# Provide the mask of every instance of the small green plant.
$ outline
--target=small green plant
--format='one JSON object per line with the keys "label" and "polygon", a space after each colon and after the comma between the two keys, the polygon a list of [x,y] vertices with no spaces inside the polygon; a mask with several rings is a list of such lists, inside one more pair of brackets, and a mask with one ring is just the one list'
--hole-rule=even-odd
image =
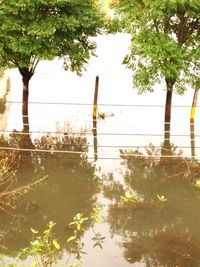
{"label": "small green plant", "polygon": [[61,256],[60,244],[58,242],[54,237],[54,234],[53,229],[56,224],[51,221],[47,224],[47,228],[43,233],[41,236],[38,231],[31,228],[31,232],[33,233],[33,238],[31,242],[30,243],[30,247],[29,247],[22,249],[18,256],[20,260],[25,260],[29,255],[33,256],[35,258],[35,262],[32,263],[31,267],[41,266],[46,267],[53,266]]}
{"label": "small green plant", "polygon": [[134,196],[129,193],[130,192],[124,192],[126,193],[122,196],[120,196],[121,199],[123,204],[130,204],[138,202],[137,201]]}
{"label": "small green plant", "polygon": [[104,210],[103,206],[99,205],[101,206],[97,206],[93,208],[93,213],[91,217],[91,219],[97,223],[100,223],[103,217],[103,210]]}
{"label": "small green plant", "polygon": [[[56,224],[51,221],[47,224],[47,228],[41,234],[36,230],[32,228],[30,229],[33,235],[32,239],[30,242],[30,246],[23,249],[19,253],[16,261],[20,260],[23,261],[27,259],[30,256],[34,257],[34,261],[28,266],[33,267],[50,267],[55,265],[62,256],[62,250],[61,245],[55,237],[54,228]],[[61,265],[61,267],[79,267],[81,263],[82,254],[87,254],[83,251],[84,247],[84,244],[81,239],[81,236],[86,226],[86,222],[93,224],[91,227],[94,234],[94,237],[91,239],[94,243],[93,247],[98,247],[102,248],[102,244],[104,241],[105,237],[100,234],[95,232],[93,223],[99,223],[103,217],[102,215],[103,207],[101,206],[96,206],[93,210],[92,216],[88,217],[84,216],[84,214],[80,213],[76,214],[73,218],[73,221],[68,224],[68,226],[73,228],[73,235],[68,238],[67,243],[69,250],[70,254],[68,259],[65,265]],[[3,255],[0,255],[0,267],[18,267],[22,266],[15,262],[13,263],[6,264],[6,262]],[[71,255],[74,255],[76,260],[79,262],[75,262],[69,265],[68,262]]]}
{"label": "small green plant", "polygon": [[98,112],[98,118],[103,120],[107,118],[115,116],[114,115],[114,113],[107,113],[99,111]]}
{"label": "small green plant", "polygon": [[107,115],[103,112],[100,112],[99,110],[98,114],[98,118],[104,120],[106,116]]}
{"label": "small green plant", "polygon": [[83,226],[84,222],[88,221],[89,218],[84,216],[83,214],[79,213],[75,216],[74,215],[73,221],[68,224],[68,226],[70,226],[74,225],[75,227],[74,231],[74,235],[72,235],[72,236],[68,238],[67,242],[69,242],[77,239],[82,231],[84,230]]}
{"label": "small green plant", "polygon": [[[61,245],[55,237],[54,228],[56,224],[51,221],[47,224],[47,228],[41,234],[36,230],[32,228],[30,229],[33,235],[32,239],[30,242],[30,246],[23,249],[19,252],[17,259],[18,260],[24,261],[30,256],[34,257],[34,261],[28,266],[33,267],[48,267],[55,266],[58,261],[62,256],[62,249]],[[104,241],[105,237],[100,234],[95,232],[93,223],[99,223],[102,218],[103,218],[102,214],[103,208],[102,206],[96,206],[93,210],[92,216],[88,217],[84,216],[84,214],[80,213],[77,214],[73,217],[73,221],[68,224],[68,226],[73,228],[73,235],[68,238],[66,243],[67,243],[70,254],[68,259],[65,265],[61,265],[61,267],[79,267],[81,263],[82,254],[87,254],[83,251],[84,247],[84,244],[81,239],[81,236],[87,225],[86,223],[92,223],[91,227],[94,234],[94,237],[91,239],[94,243],[93,247],[98,247],[102,248],[102,244]],[[0,256],[0,267],[21,267],[16,263],[11,263],[6,265],[4,260],[4,256]],[[69,259],[73,254],[78,261],[68,265]]]}
{"label": "small green plant", "polygon": [[164,202],[167,201],[167,200],[164,195],[161,196],[157,194],[157,197],[160,202]]}
{"label": "small green plant", "polygon": [[[100,223],[100,222],[103,217],[102,212],[104,207],[100,206],[95,206],[97,207],[94,207],[92,215],[89,217],[85,217],[83,214],[79,213],[75,216],[74,217],[72,222],[68,224],[68,227],[74,226],[73,235],[69,237],[67,241],[68,245],[68,248],[71,253],[75,255],[75,257],[79,262],[81,259],[83,254],[86,254],[84,250],[84,244],[81,239],[81,235],[83,231],[84,231],[86,226],[86,222],[95,223]],[[96,233],[93,226],[92,225],[92,230],[95,236],[91,239],[94,243],[93,247],[99,246],[98,247],[102,248],[102,244],[104,241],[105,237],[100,234],[101,233]]]}

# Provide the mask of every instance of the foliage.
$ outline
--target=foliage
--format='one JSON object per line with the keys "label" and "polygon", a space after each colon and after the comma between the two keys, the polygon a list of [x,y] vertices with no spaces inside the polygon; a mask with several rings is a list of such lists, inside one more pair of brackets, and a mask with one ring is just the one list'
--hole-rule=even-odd
{"label": "foliage", "polygon": [[125,192],[123,196],[122,194],[120,197],[122,201],[122,203],[127,205],[132,204],[136,202],[137,202],[137,201],[133,195],[128,192]]}
{"label": "foliage", "polygon": [[105,120],[107,118],[109,118],[114,116],[114,113],[107,113],[99,111],[98,112],[98,119]]}
{"label": "foliage", "polygon": [[[83,231],[85,230],[86,222],[95,223],[100,223],[102,216],[103,207],[101,206],[97,206],[93,208],[93,212],[91,216],[86,218],[83,214],[79,213],[75,216],[74,217],[72,222],[68,224],[68,227],[74,226],[73,233],[67,240],[68,246],[70,252],[76,254],[76,259],[80,260],[82,254],[87,254],[83,251],[84,245],[84,244],[81,240],[81,236]],[[96,233],[93,227],[92,228],[92,229],[94,236],[92,239],[94,243],[93,247],[99,246],[101,248],[104,241],[105,237],[100,234],[101,233]]]}
{"label": "foliage", "polygon": [[128,67],[133,70],[134,76],[134,84],[138,89],[140,93],[147,90],[152,91],[155,84],[164,80],[179,93],[183,93],[187,89],[188,85],[196,89],[199,85],[200,77],[200,52],[199,48],[200,42],[200,20],[199,15],[200,5],[200,1],[174,0],[169,0],[165,1],[157,0],[119,0],[114,6],[116,13],[113,23],[119,29],[128,32],[131,36],[130,54],[125,57],[124,62]]}
{"label": "foliage", "polygon": [[[30,246],[22,249],[18,255],[18,259],[23,261],[29,257],[29,256],[33,256],[35,260],[31,263],[30,267],[40,267],[38,266],[46,267],[55,266],[58,260],[62,258],[62,249],[61,245],[55,237],[54,227],[57,224],[51,221],[47,224],[47,228],[41,234],[36,229],[30,228],[33,235],[32,241],[30,241]],[[100,234],[95,232],[93,227],[93,223],[100,222],[98,218],[102,218],[102,213],[103,209],[102,206],[96,206],[93,211],[93,214],[89,217],[84,216],[83,214],[79,213],[74,216],[73,221],[68,224],[67,227],[74,227],[73,236],[70,236],[67,240],[67,244],[70,249],[70,254],[76,254],[75,258],[79,261],[77,263],[75,262],[71,265],[68,264],[69,258],[66,264],[60,266],[65,266],[72,267],[79,266],[82,254],[86,254],[83,250],[84,244],[81,240],[81,235],[84,231],[85,223],[90,221],[92,229],[94,236],[92,240],[94,243],[93,247],[99,246],[101,248],[104,241],[105,237]],[[3,256],[1,256],[0,261],[3,265],[0,266],[5,266]],[[15,263],[14,263],[8,266],[19,266]]]}
{"label": "foliage", "polygon": [[70,1],[66,0],[53,1],[43,0],[36,0],[32,1],[28,0],[19,1],[15,0],[5,1],[7,0],[1,0],[0,23],[0,66],[8,68],[19,68],[22,77],[27,70],[30,78],[33,74],[37,65],[39,60],[51,60],[58,56],[64,58],[64,65],[65,69],[70,69],[79,73],[84,65],[88,60],[95,48],[95,44],[90,37],[96,36],[102,26],[102,18],[98,8],[92,0],[74,0]]}
{"label": "foliage", "polygon": [[157,194],[157,196],[159,200],[159,201],[164,202],[168,200],[164,197],[166,196],[161,195],[163,196],[161,196]]}
{"label": "foliage", "polygon": [[[60,245],[56,239],[54,237],[53,229],[55,225],[56,224],[51,221],[47,224],[47,229],[44,231],[42,236],[38,235],[39,233],[38,231],[31,228],[31,230],[33,234],[33,239],[30,243],[30,247],[29,247],[22,249],[18,256],[20,260],[24,260],[30,255],[34,256],[35,260],[35,266],[45,266],[43,267],[52,266],[56,263],[60,256],[61,256]],[[32,265],[33,267],[33,262]]]}

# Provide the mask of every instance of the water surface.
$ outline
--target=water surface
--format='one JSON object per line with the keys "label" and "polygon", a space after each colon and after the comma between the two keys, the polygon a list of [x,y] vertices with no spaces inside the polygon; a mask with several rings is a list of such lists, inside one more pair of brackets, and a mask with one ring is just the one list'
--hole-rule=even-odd
{"label": "water surface", "polygon": [[[83,255],[82,266],[134,266],[197,267],[200,261],[199,207],[200,192],[194,181],[199,177],[199,163],[184,159],[191,156],[190,126],[189,121],[193,93],[191,89],[183,96],[173,95],[171,141],[174,147],[173,157],[178,155],[182,158],[177,158],[160,160],[160,146],[163,141],[163,130],[165,95],[164,84],[157,85],[154,93],[146,93],[140,96],[132,86],[132,73],[120,64],[128,49],[129,37],[123,34],[98,37],[97,58],[92,58],[85,73],[80,77],[63,70],[61,60],[40,63],[30,83],[30,95],[29,114],[31,149],[51,150],[51,153],[41,152],[15,152],[13,158],[18,169],[16,183],[21,185],[33,182],[48,174],[47,179],[28,193],[17,200],[15,210],[16,217],[1,213],[1,230],[2,242],[9,249],[5,252],[12,259],[20,249],[27,246],[31,238],[30,227],[42,231],[50,219],[57,223],[55,230],[57,238],[64,248],[64,256],[57,266],[65,263],[69,251],[65,243],[71,232],[66,226],[79,211],[89,217],[95,206],[104,205],[104,218],[100,224],[88,223],[82,235],[85,250],[87,254]],[[22,88],[20,75],[17,70],[11,70],[11,93],[10,98],[12,102],[8,116],[8,126],[2,133],[7,135],[15,129],[19,131],[11,138],[13,146],[23,145],[26,140],[20,132],[22,128],[21,103]],[[98,74],[100,78],[98,104],[98,112],[105,115],[105,119],[99,118],[97,122],[97,151],[93,148],[94,143],[92,113],[95,79]],[[106,237],[102,249],[93,247],[93,225],[95,230]],[[199,125],[195,123],[196,135],[196,158],[199,154]],[[121,154],[124,150],[128,152],[138,150],[134,157]],[[127,192],[134,200],[123,200]],[[196,123],[199,117],[199,108],[196,109]],[[149,149],[150,158],[143,157]],[[99,160],[95,161],[94,151]],[[62,152],[54,153],[55,149]]]}

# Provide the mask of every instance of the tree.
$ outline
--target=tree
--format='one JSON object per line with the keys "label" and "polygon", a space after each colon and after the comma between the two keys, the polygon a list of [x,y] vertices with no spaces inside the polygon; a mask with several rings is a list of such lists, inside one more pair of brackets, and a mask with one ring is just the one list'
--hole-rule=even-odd
{"label": "tree", "polygon": [[182,94],[190,86],[196,89],[200,72],[200,51],[199,47],[200,43],[200,0],[194,0],[119,0],[114,6],[118,17],[113,20],[118,22],[117,26],[131,34],[131,43],[129,55],[125,57],[124,62],[129,68],[133,70],[134,76],[133,82],[135,87],[137,87],[140,93],[148,90],[153,92],[153,86],[158,83],[165,81],[166,85],[166,94],[164,147],[170,147],[170,129],[171,113],[172,93],[175,91]]}
{"label": "tree", "polygon": [[102,14],[100,14],[98,5],[92,0],[37,0],[0,0],[0,67],[13,68],[17,68],[22,76],[23,87],[22,108],[24,131],[28,132],[29,128],[28,121],[28,104],[29,82],[34,73],[39,60],[51,60],[58,56],[64,58],[64,68],[80,73],[92,53],[93,55],[95,48],[95,42],[89,37],[94,37],[99,33],[102,26]]}

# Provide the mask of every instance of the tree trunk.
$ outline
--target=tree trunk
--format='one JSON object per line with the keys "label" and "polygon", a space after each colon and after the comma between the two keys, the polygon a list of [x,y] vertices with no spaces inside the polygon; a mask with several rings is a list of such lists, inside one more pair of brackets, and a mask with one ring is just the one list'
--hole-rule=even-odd
{"label": "tree trunk", "polygon": [[22,110],[23,126],[23,132],[25,133],[29,133],[29,123],[28,106],[29,90],[29,79],[28,79],[25,77],[22,78],[23,83],[23,87],[22,102]]}
{"label": "tree trunk", "polygon": [[23,136],[22,140],[23,148],[32,148],[32,144],[29,132],[29,118],[28,109],[29,91],[29,82],[33,74],[30,72],[28,68],[19,68],[19,71],[22,76],[23,89],[22,96],[22,112],[23,130]]}
{"label": "tree trunk", "polygon": [[164,131],[164,142],[162,151],[162,155],[169,155],[171,154],[170,143],[170,138],[171,120],[171,109],[172,99],[173,87],[174,83],[171,82],[166,80],[167,86],[166,99],[165,110],[165,114]]}

